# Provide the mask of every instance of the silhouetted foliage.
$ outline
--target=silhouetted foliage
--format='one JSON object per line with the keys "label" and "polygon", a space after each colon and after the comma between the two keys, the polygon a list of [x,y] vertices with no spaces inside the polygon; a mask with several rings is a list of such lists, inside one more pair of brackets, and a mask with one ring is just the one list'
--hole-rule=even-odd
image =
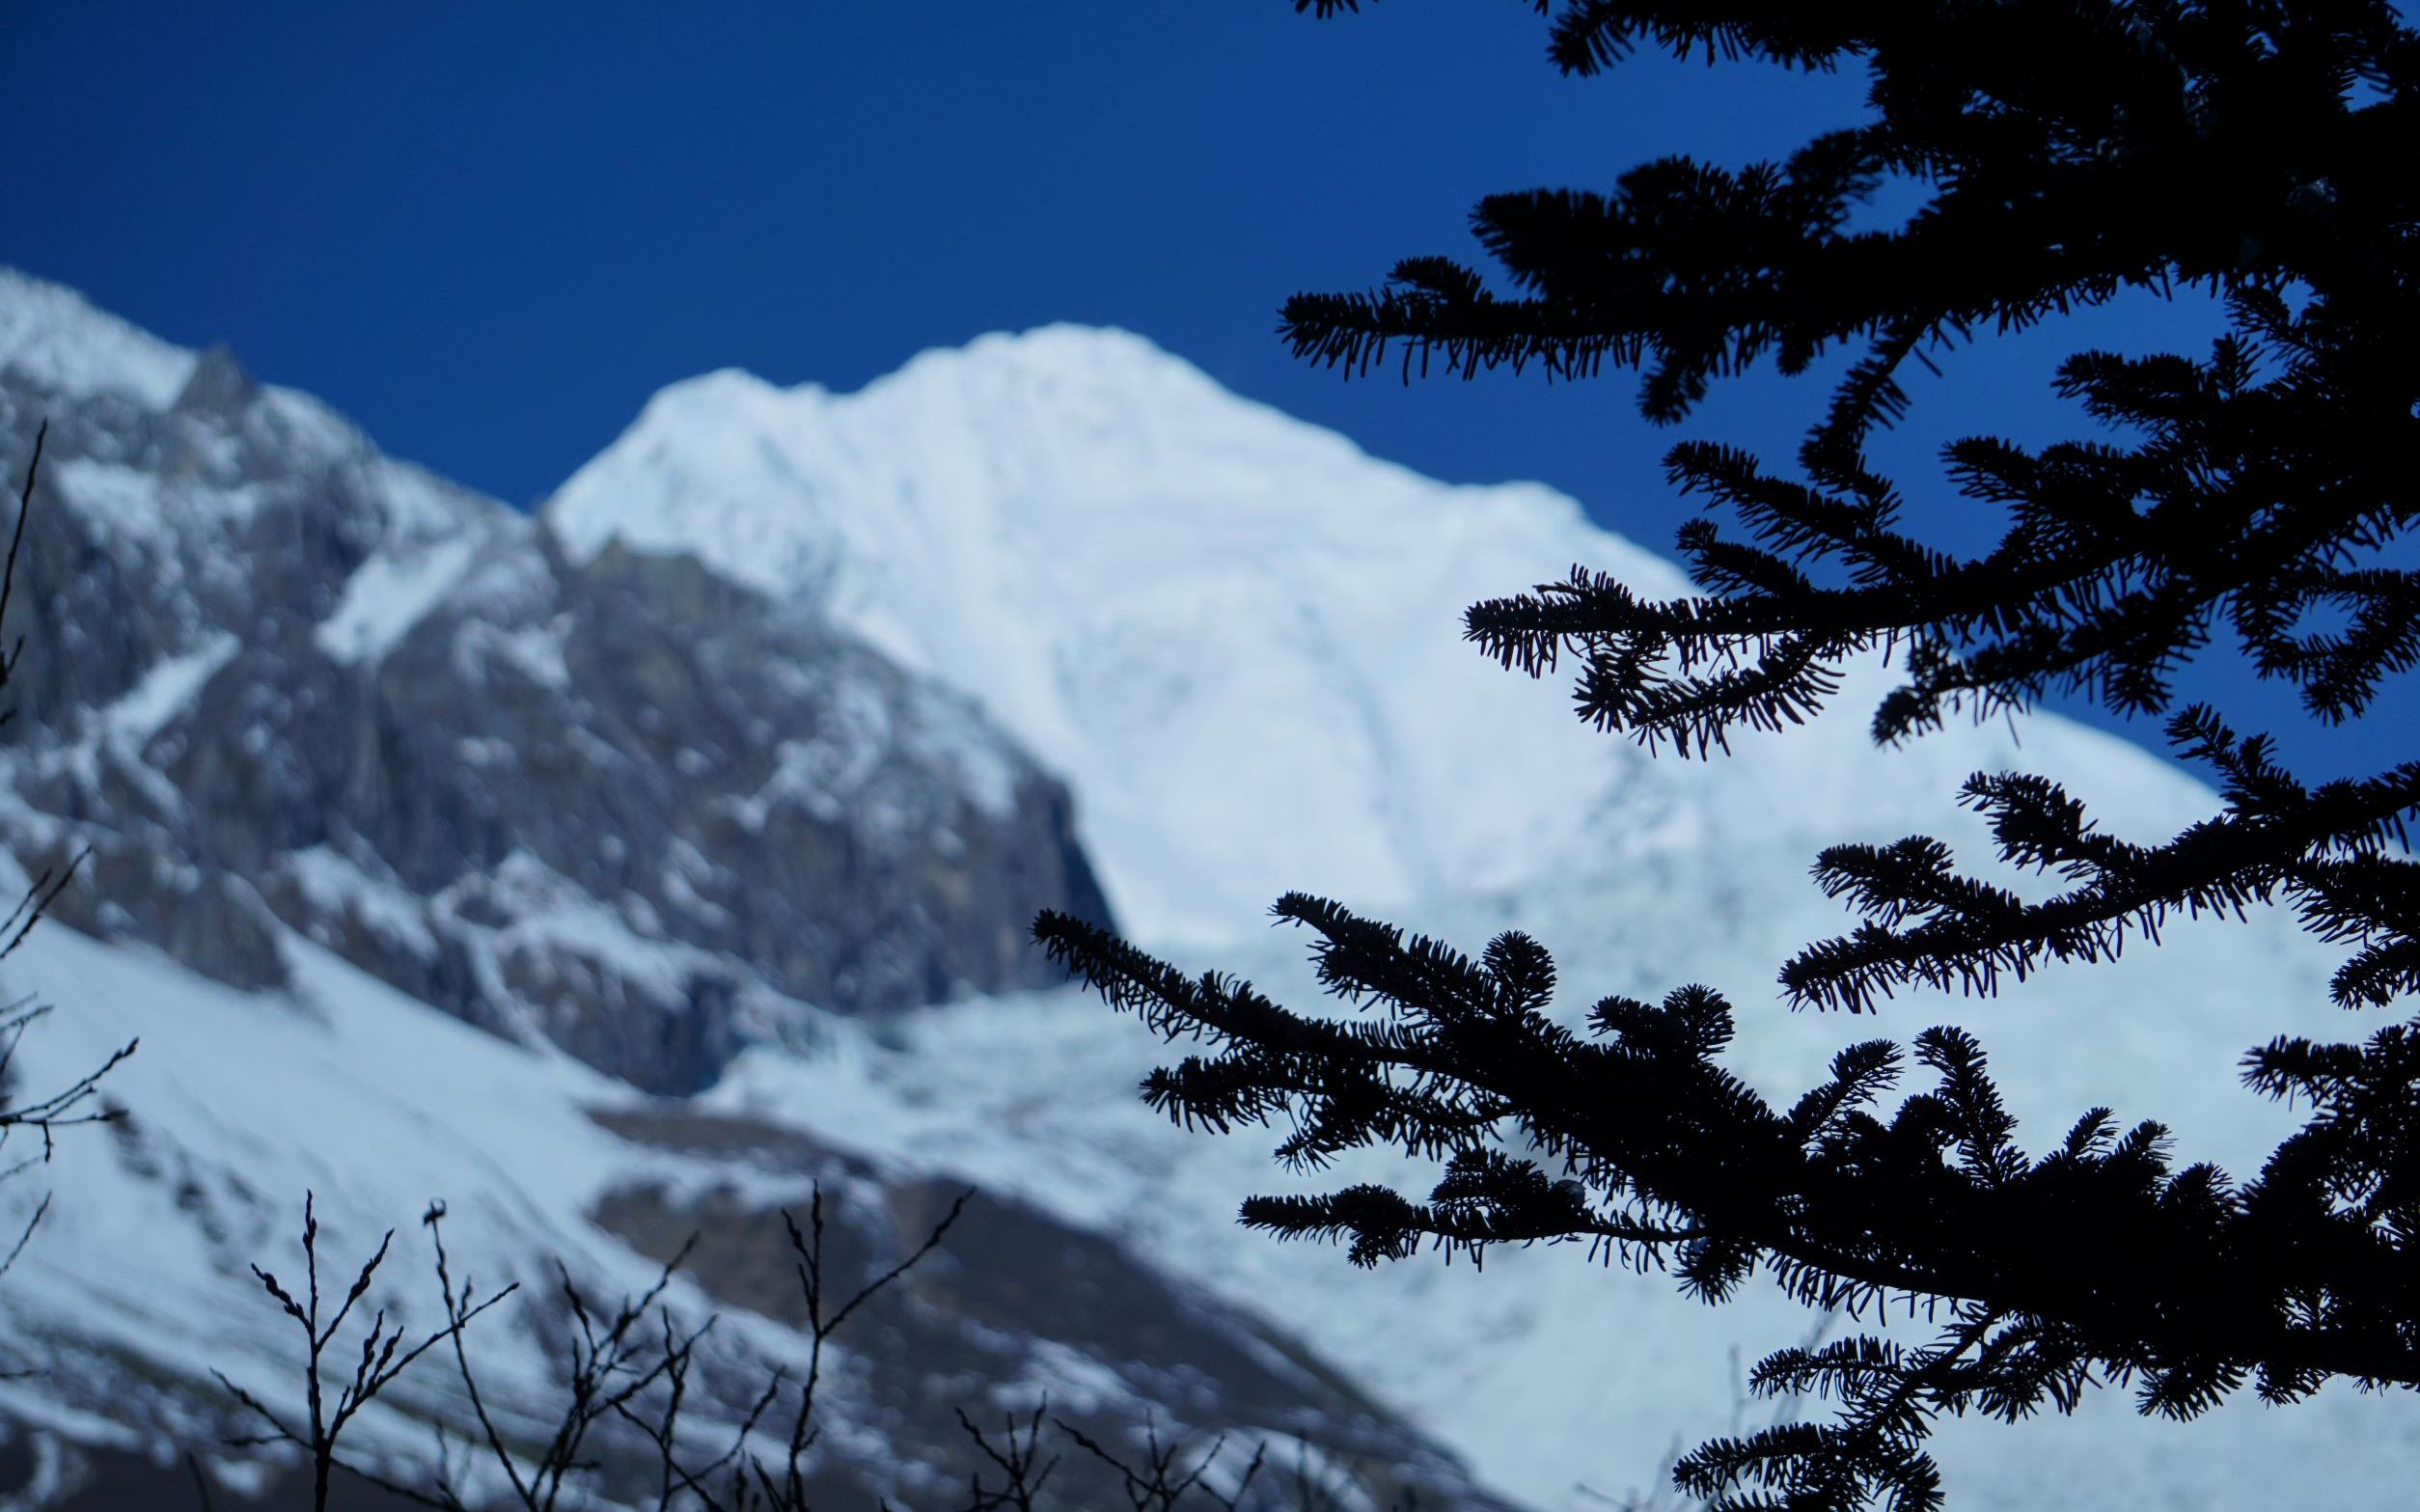
{"label": "silhouetted foliage", "polygon": [[[2389,678],[2420,661],[2420,576],[2390,557],[2415,517],[2409,465],[2420,436],[2420,301],[2413,293],[2420,39],[2378,0],[1901,0],[1853,7],[1658,0],[1539,0],[1561,69],[1593,75],[1643,42],[1684,55],[1871,70],[1870,119],[1737,172],[1672,157],[1632,169],[1609,195],[1553,189],[1487,198],[1471,219],[1510,289],[1442,258],[1406,260],[1380,289],[1288,300],[1281,330],[1300,356],[1353,371],[1639,369],[1643,413],[1666,424],[1759,357],[1796,374],[1838,344],[1864,344],[1785,477],[1742,450],[1691,441],[1668,454],[1672,483],[1735,516],[1741,535],[1700,518],[1679,534],[1697,592],[1655,602],[1594,571],[1471,608],[1466,632],[1481,652],[1537,677],[1573,665],[1581,718],[1681,757],[1712,758],[1736,731],[1798,724],[1834,694],[1850,658],[1889,651],[1901,677],[1873,716],[1880,743],[2072,690],[2127,714],[2170,713],[2175,670],[2226,627],[2262,677],[2285,680],[2324,724],[2373,716]],[[1598,1002],[1580,1033],[1550,1017],[1555,972],[1538,943],[1506,933],[1477,961],[1311,896],[1288,895],[1276,915],[1312,931],[1323,984],[1382,1015],[1346,1023],[1295,1014],[1230,977],[1185,976],[1080,920],[1044,914],[1035,934],[1077,976],[1166,1035],[1204,1035],[1213,1049],[1153,1075],[1144,1095],[1177,1120],[1218,1131],[1290,1119],[1279,1159],[1302,1168],[1372,1144],[1445,1165],[1426,1204],[1378,1187],[1247,1203],[1243,1222],[1286,1236],[1343,1240],[1356,1263],[1513,1242],[1583,1240],[1719,1301],[1761,1269],[1806,1305],[1859,1313],[1887,1295],[1939,1306],[1949,1324],[1921,1349],[1868,1335],[1777,1353],[1752,1373],[1757,1391],[1836,1396],[1837,1416],[1714,1441],[1677,1462],[1676,1484],[1725,1508],[1939,1507],[1942,1491],[1922,1444],[1936,1415],[2069,1410],[2093,1380],[2133,1385],[2143,1412],[2191,1417],[2249,1382],[2271,1403],[2301,1399],[2329,1379],[2420,1387],[2420,1021],[2340,1045],[2283,1035],[2245,1057],[2245,1083],[2312,1112],[2251,1182],[2173,1161],[2165,1130],[2093,1108],[2043,1157],[2021,1154],[1976,1038],[1957,1028],[1851,1045],[1794,1105],[1771,1106],[1718,1063],[1733,1013],[1705,987]],[[2279,901],[2349,954],[2332,986],[2341,1006],[2395,1004],[2420,989],[2420,897],[2405,828],[2420,804],[2420,760],[2361,780],[2307,783],[2213,707],[2173,710],[2168,739],[2219,781],[2224,811],[2165,840],[2121,841],[2049,777],[1978,773],[1963,790],[2009,863],[2060,876],[2064,891],[2034,904],[1966,871],[1935,838],[1826,850],[1815,880],[1866,916],[1854,934],[1810,945],[1780,970],[1793,1004],[1857,1012],[1904,986],[1989,992],[2049,961],[2101,961],[2167,919]],[[1992,551],[1962,559],[1902,529],[1903,494],[1867,462],[1866,439],[1905,410],[1901,366],[1981,329],[2010,330],[2136,289],[2219,297],[2232,326],[2205,357],[2074,355],[2055,389],[2125,438],[2031,449],[1978,436],[1943,449],[1954,490],[2010,520]],[[1855,213],[1887,181],[1922,192],[1903,226],[1856,230]],[[1911,1058],[1931,1084],[1884,1111]],[[1296,0],[1325,15],[1354,0]]]}

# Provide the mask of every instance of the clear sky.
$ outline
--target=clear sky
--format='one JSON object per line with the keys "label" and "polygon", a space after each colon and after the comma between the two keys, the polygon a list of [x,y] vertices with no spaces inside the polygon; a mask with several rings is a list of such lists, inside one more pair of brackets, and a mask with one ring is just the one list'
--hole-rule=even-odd
{"label": "clear sky", "polygon": [[[1543,480],[1580,498],[1598,521],[1661,550],[1689,509],[1662,481],[1661,454],[1680,435],[1709,434],[1785,455],[1822,402],[1821,382],[1740,381],[1676,432],[1638,420],[1629,375],[1551,388],[1541,378],[1354,383],[1292,363],[1273,334],[1277,305],[1291,290],[1366,286],[1408,253],[1476,255],[1464,217],[1482,193],[1550,184],[1604,187],[1638,160],[1678,151],[1731,164],[1778,153],[1857,109],[1862,81],[1639,58],[1601,80],[1565,80],[1544,61],[1541,23],[1505,0],[1387,0],[1355,18],[1314,23],[1282,0],[1058,0],[1012,6],[963,0],[718,0],[714,3],[170,3],[166,0],[7,0],[0,4],[0,261],[78,287],[104,307],[185,344],[225,341],[263,378],[315,392],[362,423],[386,449],[520,505],[534,504],[617,433],[656,387],[718,366],[852,389],[925,347],[1059,319],[1140,331],[1237,391],[1348,433],[1371,451],[1449,481]],[[2209,310],[2138,301],[1957,355],[1884,454],[1917,499],[1943,496],[1925,459],[1942,437],[1989,429],[2036,443],[2086,432],[2090,423],[2049,399],[2048,372],[2074,346],[2197,347],[2215,327]],[[2192,683],[2274,727],[2317,773],[2407,758],[2415,721],[2389,709],[2352,732],[2309,733],[2292,704],[2221,666]],[[1927,516],[1952,547],[1986,543],[1992,523],[1952,498]]]}

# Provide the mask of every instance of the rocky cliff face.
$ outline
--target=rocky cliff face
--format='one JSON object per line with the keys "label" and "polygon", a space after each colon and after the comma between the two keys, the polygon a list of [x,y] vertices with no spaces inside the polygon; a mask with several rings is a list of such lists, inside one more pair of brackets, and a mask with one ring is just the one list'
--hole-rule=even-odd
{"label": "rocky cliff face", "polygon": [[[123,331],[56,289],[9,282],[22,361],[0,349],[0,464],[21,479],[38,424],[51,427],[11,624],[41,650],[22,664],[1,824],[15,854],[38,870],[91,850],[58,915],[76,926],[155,947],[208,977],[249,988],[282,980],[281,929],[328,945],[407,993],[506,1034],[544,1040],[652,1091],[703,1086],[742,1043],[783,1035],[800,1004],[872,1013],[1045,980],[1024,930],[1037,907],[1106,910],[1072,827],[1069,794],[964,697],[896,666],[794,599],[781,603],[680,558],[608,552],[569,564],[535,521],[390,459],[314,400],[255,384],[224,350],[192,358]],[[42,356],[95,352],[113,339],[134,342],[145,362],[86,367]]]}

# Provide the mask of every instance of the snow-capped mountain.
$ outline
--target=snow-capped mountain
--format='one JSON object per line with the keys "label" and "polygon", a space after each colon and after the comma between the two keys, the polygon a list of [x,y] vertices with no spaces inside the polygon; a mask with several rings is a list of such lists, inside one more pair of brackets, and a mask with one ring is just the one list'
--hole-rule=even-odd
{"label": "snow-capped mountain", "polygon": [[[1348,441],[1223,392],[1193,368],[1129,334],[1057,327],[926,354],[856,395],[716,373],[665,391],[542,511],[573,559],[612,547],[685,555],[827,613],[977,700],[1074,787],[1078,830],[1126,930],[1192,967],[1243,968],[1300,1005],[1314,1000],[1299,943],[1255,927],[1269,900],[1299,887],[1477,948],[1496,929],[1524,927],[1559,952],[1573,1018],[1605,991],[1653,996],[1693,979],[1729,991],[1744,1019],[1732,1063],[1776,1097],[1812,1085],[1838,1045],[1875,1029],[1780,1009],[1773,973],[1795,948],[1851,922],[1804,880],[1824,843],[1939,833],[1988,860],[1982,827],[1952,801],[1968,772],[2023,768],[2054,772],[2130,834],[2160,838],[2217,808],[2208,788],[2131,745],[2051,717],[1947,729],[1901,750],[1876,752],[1865,728],[1886,672],[1865,667],[1827,718],[1706,764],[1654,759],[1570,718],[1562,691],[1498,669],[1460,640],[1462,607],[1588,564],[1658,593],[1684,586],[1674,567],[1588,522],[1576,503],[1538,486],[1449,487],[1363,454]],[[1580,1486],[1646,1485],[1661,1455],[1727,1428],[1737,1408],[1724,1359],[1797,1341],[1810,1322],[1774,1299],[1708,1314],[1659,1279],[1599,1273],[1565,1252],[1501,1257],[1483,1285],[1427,1264],[1351,1274],[1336,1255],[1287,1251],[1230,1232],[1230,1205],[1189,1191],[1216,1168],[1223,1196],[1284,1188],[1258,1140],[1153,1139],[1124,1092],[1160,1048],[1108,1032],[1097,1005],[1050,1001],[921,1015],[904,1031],[912,1049],[847,1073],[853,1100],[870,1081],[909,1106],[849,1118],[932,1151],[986,1148],[985,1181],[1157,1242],[1169,1263],[1301,1332],[1518,1496],[1562,1506]],[[1984,1008],[1915,994],[1882,1014],[1885,1033],[1955,1018],[1984,1034],[2014,1108],[2047,1141],[2093,1105],[2169,1122],[2186,1150],[2249,1172],[2294,1121],[2236,1086],[2241,1052],[2287,1027],[2356,1036],[2369,1026],[2326,1004],[2327,954],[2277,916],[2243,924],[2184,924],[2114,967],[2055,972]],[[2025,1434],[1953,1423],[1942,1453],[1975,1505],[2248,1505],[2285,1496],[2295,1464],[2324,1455],[2360,1498],[2420,1467],[2420,1416],[2341,1390],[2302,1415],[2240,1403],[2194,1428],[2133,1422],[2111,1395],[2066,1476]],[[709,1097],[772,1117],[839,1095],[831,1067],[753,1058]],[[1032,1175],[1108,1126],[1123,1158],[1070,1183]],[[1421,1180],[1382,1160],[1351,1174],[1414,1189]],[[1038,1106],[1028,1077],[1063,1089]]]}
{"label": "snow-capped mountain", "polygon": [[[352,1264],[390,1224],[407,1229],[375,1300],[426,1319],[432,1283],[408,1226],[433,1198],[449,1202],[463,1262],[532,1285],[531,1301],[480,1340],[501,1409],[525,1429],[551,1400],[549,1348],[568,1326],[550,1278],[558,1262],[599,1299],[636,1293],[692,1227],[702,1237],[671,1299],[686,1320],[722,1315],[690,1401],[700,1425],[737,1423],[771,1372],[802,1365],[797,1298],[777,1208],[801,1205],[815,1180],[839,1196],[836,1286],[888,1264],[942,1211],[950,1172],[683,1102],[749,1046],[808,1048],[916,1006],[1050,980],[1024,939],[1035,907],[1103,908],[1069,819],[1068,792],[973,702],[806,610],[683,562],[609,550],[570,564],[531,519],[388,459],[315,400],[250,381],[231,356],[168,348],[47,285],[0,273],[0,458],[21,478],[38,425],[50,427],[10,627],[29,637],[0,766],[1,887],[91,851],[43,930],[5,968],[9,995],[58,1004],[8,1059],[13,1094],[64,1086],[137,1036],[143,1047],[101,1089],[128,1121],[64,1140],[56,1162],[0,1189],[0,1206],[21,1218],[46,1190],[59,1199],[0,1294],[0,1353],[40,1374],[0,1388],[0,1417],[45,1431],[0,1471],[14,1505],[116,1506],[189,1493],[153,1487],[149,1461],[193,1447],[213,1457],[224,1499],[273,1489],[273,1466],[217,1451],[244,1423],[212,1369],[271,1403],[298,1401],[289,1340],[247,1271],[256,1260],[291,1278],[300,1200],[313,1192],[331,1253]],[[839,1505],[950,1498],[978,1463],[953,1414],[1054,1406],[1115,1442],[1143,1426],[1296,1442],[1317,1456],[1387,1467],[1445,1504],[1490,1504],[1417,1433],[1255,1316],[1162,1272],[1124,1244],[1005,1196],[979,1195],[945,1252],[865,1314],[823,1394],[816,1479]],[[470,1429],[459,1388],[426,1367],[364,1422],[360,1447],[423,1474],[433,1423]]]}
{"label": "snow-capped mountain", "polygon": [[[355,1241],[443,1195],[514,1275],[556,1253],[601,1285],[634,1285],[685,1224],[713,1229],[683,1304],[730,1311],[735,1365],[793,1358],[755,1244],[817,1171],[910,1230],[943,1181],[973,1180],[998,1207],[942,1282],[905,1298],[837,1404],[836,1454],[910,1492],[950,1392],[1013,1407],[1041,1388],[1110,1419],[1294,1436],[1336,1456],[1391,1457],[1433,1496],[1558,1509],[1652,1486],[1663,1456],[1734,1423],[1730,1355],[1798,1341],[1811,1321],[1770,1296],[1715,1311],[1561,1250],[1492,1256],[1485,1277],[1414,1261],[1370,1274],[1235,1229],[1236,1198],[1283,1186],[1258,1139],[1190,1136],[1154,1120],[1130,1090],[1165,1047],[1041,975],[1014,938],[1034,906],[1090,907],[1188,966],[1232,968],[1305,1002],[1301,943],[1260,925],[1278,893],[1303,887],[1473,947],[1516,925],[1558,950],[1572,1002],[1707,980],[1741,1008],[1737,1066],[1771,1092],[1801,1086],[1855,1028],[1779,1008],[1771,975],[1788,950],[1847,921],[1803,880],[1823,842],[1975,830],[1950,802],[1966,772],[2019,765],[2056,772],[2137,834],[2159,835],[2215,807],[2203,787],[2126,744],[2045,717],[1870,750],[1871,668],[1831,718],[1708,764],[1655,761],[1571,720],[1561,691],[1498,670],[1459,642],[1462,606],[1589,564],[1664,592],[1681,578],[1543,488],[1439,485],[1240,399],[1132,335],[1058,327],[928,354],[853,396],[717,373],[668,388],[532,521],[384,458],[324,408],[135,333],[50,286],[0,275],[0,458],[18,474],[37,413],[53,415],[54,486],[36,513],[24,706],[0,821],[21,865],[95,846],[92,885],[44,931],[0,973],[62,1003],[27,1072],[54,1077],[138,1031],[146,1047],[113,1086],[137,1121],[62,1152],[54,1220],[0,1289],[0,1335],[53,1358],[76,1390],[13,1388],[9,1410],[89,1445],[128,1399],[183,1434],[213,1418],[181,1360],[264,1382],[275,1336],[217,1317],[215,1299],[284,1239],[305,1184]],[[2279,1030],[2362,1031],[2325,1005],[2326,952],[2269,917],[2186,928],[2111,968],[2053,973],[1989,1006],[1902,1000],[1881,1033],[1955,1018],[1978,1031],[2037,1141],[2096,1102],[2172,1124],[2184,1148],[2246,1169],[2289,1123],[2233,1084],[2236,1057]],[[2324,1459],[2342,1505],[2397,1505],[2420,1458],[2420,1423],[2404,1401],[2333,1392],[2289,1413],[2238,1403],[2190,1427],[2137,1421],[2106,1394],[2074,1423],[1949,1426],[1941,1444],[1955,1504],[1982,1508],[2275,1505]],[[1419,1189],[1428,1174],[1372,1161],[1344,1174]],[[395,1416],[398,1445],[445,1407],[433,1397]]]}

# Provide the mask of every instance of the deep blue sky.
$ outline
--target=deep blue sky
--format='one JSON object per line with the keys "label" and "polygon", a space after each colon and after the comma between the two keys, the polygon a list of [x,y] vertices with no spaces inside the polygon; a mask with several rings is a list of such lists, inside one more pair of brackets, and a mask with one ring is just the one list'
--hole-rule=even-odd
{"label": "deep blue sky", "polygon": [[[1737,383],[1676,433],[1638,421],[1628,374],[1558,389],[1531,379],[1350,383],[1293,364],[1272,335],[1276,305],[1295,289],[1365,286],[1406,253],[1473,254],[1464,216],[1482,193],[1545,184],[1606,186],[1627,165],[1676,151],[1733,164],[1780,151],[1857,108],[1861,82],[1639,58],[1604,80],[1565,80],[1544,62],[1541,25],[1502,0],[1389,0],[1357,18],[1316,24],[1280,0],[1057,0],[1026,6],[856,0],[698,4],[151,4],[12,0],[0,6],[0,92],[12,148],[0,156],[0,260],[78,287],[100,304],[182,344],[229,343],[264,378],[316,392],[360,421],[390,451],[526,506],[612,438],[656,387],[721,365],[851,389],[928,346],[1059,318],[1127,326],[1194,361],[1230,388],[1351,434],[1371,451],[1453,481],[1538,478],[1578,496],[1600,521],[1660,550],[1686,510],[1662,482],[1660,456],[1679,434],[1712,434],[1785,454],[1822,400],[1819,384]],[[2139,302],[1958,357],[1885,455],[1919,463],[1942,436],[1989,428],[2037,443],[2084,429],[2044,388],[2055,359],[2081,344],[2145,349],[2206,337],[2210,313]],[[2269,696],[2246,703],[2318,771],[2405,758],[2410,722],[2386,716],[2351,734],[2306,735],[2290,702]],[[1944,544],[1976,546],[1989,526],[1952,502],[1935,514]],[[2202,688],[2241,699],[2247,679],[2221,670]],[[1929,469],[1900,467],[1922,499]]]}

